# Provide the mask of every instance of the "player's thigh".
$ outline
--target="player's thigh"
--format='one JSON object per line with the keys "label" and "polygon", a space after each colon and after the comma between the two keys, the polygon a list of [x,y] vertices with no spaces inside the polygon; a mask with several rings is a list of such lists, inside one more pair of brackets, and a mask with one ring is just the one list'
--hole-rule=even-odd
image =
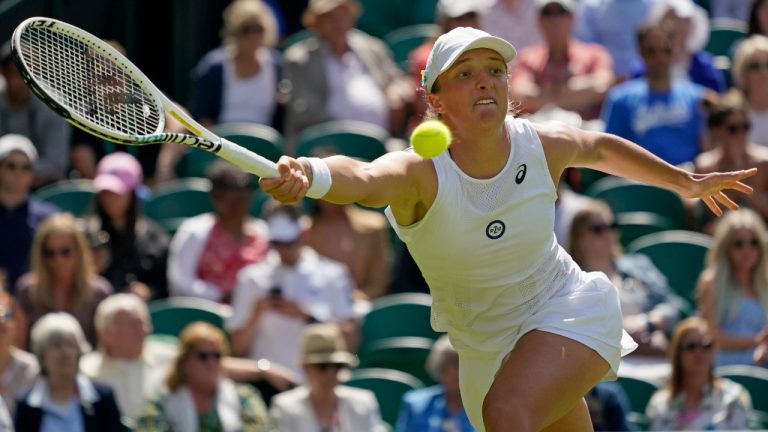
{"label": "player's thigh", "polygon": [[566,432],[587,431],[591,432],[594,430],[586,401],[582,397],[570,411],[541,431],[544,432]]}
{"label": "player's thigh", "polygon": [[539,428],[543,428],[554,423],[559,419],[570,412],[590,389],[605,376],[610,366],[597,352],[577,341],[552,333],[535,330],[523,336],[509,355],[497,374],[484,402],[484,408],[498,407],[503,410],[509,407],[512,403],[516,404],[515,410],[529,418],[532,424]]}

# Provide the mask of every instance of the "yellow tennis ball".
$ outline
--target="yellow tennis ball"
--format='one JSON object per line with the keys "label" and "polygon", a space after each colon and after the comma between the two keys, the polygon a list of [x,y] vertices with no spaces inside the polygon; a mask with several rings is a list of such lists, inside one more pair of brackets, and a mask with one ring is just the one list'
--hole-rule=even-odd
{"label": "yellow tennis ball", "polygon": [[410,142],[416,152],[425,159],[433,158],[443,152],[451,143],[452,137],[450,129],[442,122],[437,120],[426,120],[417,126],[413,131],[410,137]]}

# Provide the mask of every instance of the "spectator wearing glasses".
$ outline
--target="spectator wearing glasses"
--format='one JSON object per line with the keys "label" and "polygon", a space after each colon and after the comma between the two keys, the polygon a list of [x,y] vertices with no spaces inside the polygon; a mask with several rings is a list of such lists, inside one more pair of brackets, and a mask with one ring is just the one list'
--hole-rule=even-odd
{"label": "spectator wearing glasses", "polygon": [[0,291],[0,395],[12,416],[15,412],[17,400],[30,390],[39,372],[38,360],[31,354],[13,346],[19,330],[17,315],[18,309],[12,297],[6,291]]}
{"label": "spectator wearing glasses", "polygon": [[31,251],[31,271],[19,279],[16,292],[17,300],[20,307],[20,324],[24,328],[19,346],[26,347],[27,329],[49,312],[67,312],[75,317],[82,328],[89,343],[94,344],[96,340],[94,317],[96,308],[101,301],[113,292],[111,284],[96,273],[91,250],[89,245],[75,218],[70,213],[56,213],[44,221],[36,232]]}
{"label": "spectator wearing glasses", "polygon": [[267,226],[264,222],[251,216],[250,211],[253,198],[252,176],[243,170],[223,160],[216,160],[206,170],[206,176],[213,185],[209,196],[215,211],[187,219],[180,226],[170,243],[167,273],[170,295],[199,297],[228,304],[236,284],[237,273],[246,266],[263,260],[268,250]]}
{"label": "spectator wearing glasses", "polygon": [[302,363],[307,379],[307,384],[277,395],[272,403],[270,414],[275,423],[276,429],[281,432],[328,431],[341,432],[380,432],[388,430],[381,419],[378,403],[374,394],[367,390],[340,385],[339,376],[340,369],[356,366],[357,358],[347,350],[342,335],[334,324],[316,324],[307,327],[303,333]]}
{"label": "spectator wearing glasses", "polygon": [[23,135],[9,134],[0,137],[0,239],[0,272],[5,274],[7,285],[12,293],[18,278],[28,270],[29,254],[35,231],[40,223],[46,218],[57,211],[56,207],[35,198],[30,195],[34,177],[33,172],[38,159],[38,154],[32,142]]}
{"label": "spectator wearing glasses", "polygon": [[729,213],[718,223],[714,233],[712,244],[707,255],[707,265],[699,279],[697,290],[698,310],[709,324],[720,351],[717,356],[717,365],[743,364],[768,366],[768,251],[766,227],[761,217],[751,209],[741,209]]}
{"label": "spectator wearing glasses", "polygon": [[333,322],[340,326],[347,345],[357,346],[358,323],[354,318],[353,297],[354,283],[346,266],[321,256],[313,249],[303,243],[299,209],[294,206],[280,205],[271,201],[267,205],[267,219],[271,244],[271,251],[265,260],[244,268],[238,276],[238,283],[233,296],[233,314],[227,324],[232,336],[232,342],[235,355],[257,359],[265,359],[287,367],[302,377],[301,337],[303,330],[311,322]]}
{"label": "spectator wearing glasses", "polygon": [[664,363],[663,359],[666,355],[669,342],[668,337],[681,315],[681,299],[672,293],[665,277],[644,254],[624,254],[619,241],[618,226],[608,205],[601,201],[591,200],[589,205],[574,215],[570,233],[570,254],[584,271],[599,271],[604,273],[618,289],[624,328],[639,345],[638,349],[622,361],[627,364],[642,363]]}
{"label": "spectator wearing glasses", "polygon": [[[764,219],[768,217],[768,198],[766,194],[768,187],[768,148],[760,146],[749,141],[749,134],[754,125],[750,118],[748,106],[740,92],[733,90],[724,95],[710,94],[704,98],[704,105],[708,115],[707,119],[708,133],[712,149],[699,155],[695,160],[695,170],[700,173],[716,171],[726,171],[732,169],[745,169],[749,167],[758,167],[758,174],[745,181],[754,189],[754,194],[746,198],[741,197],[737,199],[741,204],[758,212]],[[706,226],[703,231],[712,232]]]}
{"label": "spectator wearing glasses", "polygon": [[552,106],[576,112],[585,120],[592,120],[598,117],[603,98],[615,79],[610,54],[605,48],[597,44],[584,43],[571,37],[574,22],[575,0],[535,0],[538,11],[538,26],[544,42],[520,50],[516,62],[510,73],[510,89],[513,99],[520,100],[524,111],[530,113],[534,113],[545,107]]}
{"label": "spectator wearing glasses", "polygon": [[650,430],[666,431],[675,430],[745,430],[749,428],[749,419],[752,406],[749,393],[741,385],[727,379],[714,377],[714,358],[717,345],[713,333],[706,320],[699,317],[691,317],[680,322],[674,331],[670,348],[670,361],[672,365],[672,371],[668,384],[653,395],[646,410],[651,423]]}
{"label": "spectator wearing glasses", "polygon": [[734,56],[731,72],[735,85],[745,96],[752,128],[749,132],[749,141],[764,146],[768,147],[768,88],[765,84],[768,79],[768,36],[761,34],[756,34],[745,39],[739,43]]}
{"label": "spectator wearing glasses", "polygon": [[227,336],[219,329],[207,323],[197,321],[185,327],[180,336],[180,345],[177,357],[167,376],[166,383],[168,391],[163,391],[154,399],[148,402],[134,429],[137,432],[228,431],[261,432],[271,431],[265,404],[257,392],[251,386],[236,384],[223,376],[222,359],[228,352]]}

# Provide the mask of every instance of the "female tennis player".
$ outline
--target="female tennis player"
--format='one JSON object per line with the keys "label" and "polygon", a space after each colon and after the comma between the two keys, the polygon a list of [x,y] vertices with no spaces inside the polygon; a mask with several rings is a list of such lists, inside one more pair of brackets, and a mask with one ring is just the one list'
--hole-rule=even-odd
{"label": "female tennis player", "polygon": [[452,129],[454,140],[449,150],[428,161],[411,151],[391,152],[370,163],[339,156],[323,159],[282,157],[277,165],[282,178],[260,179],[261,188],[282,202],[295,202],[306,195],[338,203],[359,203],[370,206],[388,206],[385,213],[415,259],[431,289],[433,297],[432,322],[437,331],[447,331],[460,356],[460,386],[467,413],[478,431],[593,430],[583,395],[600,380],[615,378],[621,357],[637,346],[623,330],[617,291],[602,273],[584,273],[557,244],[553,232],[556,186],[565,167],[588,167],[670,189],[684,197],[700,197],[716,215],[722,215],[721,206],[733,209],[738,206],[723,193],[726,188],[750,194],[751,189],[739,181],[756,173],[755,169],[729,173],[693,174],[668,164],[633,143],[612,135],[583,131],[557,123],[535,124],[508,115],[507,63],[516,55],[512,45],[473,28],[457,28],[439,37],[431,51],[423,83],[431,109]]}

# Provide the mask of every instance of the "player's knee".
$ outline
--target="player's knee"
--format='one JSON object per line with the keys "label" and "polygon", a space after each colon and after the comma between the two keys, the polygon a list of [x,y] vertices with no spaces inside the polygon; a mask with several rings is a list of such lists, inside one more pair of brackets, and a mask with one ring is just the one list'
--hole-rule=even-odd
{"label": "player's knee", "polygon": [[502,395],[491,391],[486,396],[483,402],[482,411],[483,419],[485,427],[488,432],[517,431],[524,432],[537,430],[535,426],[534,420],[531,415],[531,410],[526,407],[525,399],[520,394],[520,398],[509,394]]}

